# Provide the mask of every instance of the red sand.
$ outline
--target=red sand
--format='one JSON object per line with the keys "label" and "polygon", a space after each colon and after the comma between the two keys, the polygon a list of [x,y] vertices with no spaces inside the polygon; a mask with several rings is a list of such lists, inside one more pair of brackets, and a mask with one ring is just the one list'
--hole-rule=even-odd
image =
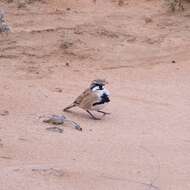
{"label": "red sand", "polygon": [[[96,4],[91,1],[64,1],[60,4],[58,0],[47,3],[36,3],[29,5],[25,8],[17,9],[15,3],[6,4],[1,3],[13,32],[8,37],[0,35],[0,78],[1,82],[0,89],[0,140],[0,190],[103,190],[186,190],[190,189],[190,128],[190,97],[190,55],[189,51],[190,45],[190,8],[187,3],[185,12],[172,14],[158,1],[126,1],[125,5],[119,7],[116,1],[103,1],[97,0]],[[89,84],[92,79],[104,77],[109,81],[108,87],[111,93],[111,104],[104,110],[112,113],[100,121],[91,120],[84,111],[76,108],[70,113],[65,113],[66,116],[79,123],[84,130],[80,132],[65,126],[63,134],[55,133],[46,130],[47,124],[42,123],[38,116],[53,114],[62,114],[62,109],[74,100]],[[2,113],[6,110],[10,113],[7,115]],[[69,66],[65,66],[68,61]]]}

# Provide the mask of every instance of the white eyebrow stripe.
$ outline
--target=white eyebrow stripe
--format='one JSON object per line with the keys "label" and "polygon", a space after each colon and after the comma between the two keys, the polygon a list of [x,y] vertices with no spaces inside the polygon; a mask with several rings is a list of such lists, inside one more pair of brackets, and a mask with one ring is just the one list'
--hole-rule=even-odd
{"label": "white eyebrow stripe", "polygon": [[96,86],[92,88],[92,91],[100,90],[99,87],[100,86]]}

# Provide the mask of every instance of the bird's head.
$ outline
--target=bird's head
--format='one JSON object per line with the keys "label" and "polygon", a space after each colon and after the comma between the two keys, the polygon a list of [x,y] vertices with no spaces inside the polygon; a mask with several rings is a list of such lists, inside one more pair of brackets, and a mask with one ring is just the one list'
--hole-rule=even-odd
{"label": "bird's head", "polygon": [[96,86],[102,87],[106,85],[107,84],[109,83],[104,79],[96,79],[92,81],[90,87],[92,88]]}

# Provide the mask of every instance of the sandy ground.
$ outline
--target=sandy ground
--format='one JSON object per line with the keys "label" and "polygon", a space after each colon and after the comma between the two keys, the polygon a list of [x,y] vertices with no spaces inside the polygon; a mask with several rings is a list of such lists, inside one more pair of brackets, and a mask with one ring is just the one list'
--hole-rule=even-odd
{"label": "sandy ground", "polygon": [[[190,6],[186,5],[186,10],[182,13],[170,14],[160,1],[126,1],[125,5],[119,7],[116,1],[106,1],[97,0],[96,4],[91,1],[57,1],[52,0],[44,3],[37,2],[18,9],[15,3],[1,3],[1,7],[5,10],[7,21],[14,31],[8,36],[0,36],[0,143],[0,190],[94,190],[122,190],[126,189],[135,190],[186,190],[190,189],[190,93]],[[65,113],[66,116],[79,123],[83,129],[82,133],[65,125],[63,134],[47,131],[48,124],[42,123],[39,117],[50,114],[63,114],[62,109],[67,105],[88,86],[91,80],[103,77],[109,81],[108,87],[111,93],[111,104],[104,110],[112,113],[100,121],[91,120],[85,112],[76,108],[70,113]]]}

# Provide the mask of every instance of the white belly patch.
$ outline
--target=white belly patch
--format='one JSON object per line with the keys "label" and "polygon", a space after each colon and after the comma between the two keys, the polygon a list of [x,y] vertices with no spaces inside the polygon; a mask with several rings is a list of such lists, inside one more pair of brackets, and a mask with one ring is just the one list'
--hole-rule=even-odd
{"label": "white belly patch", "polygon": [[106,103],[102,104],[96,105],[92,107],[92,110],[98,111],[103,109],[107,104],[108,103]]}

